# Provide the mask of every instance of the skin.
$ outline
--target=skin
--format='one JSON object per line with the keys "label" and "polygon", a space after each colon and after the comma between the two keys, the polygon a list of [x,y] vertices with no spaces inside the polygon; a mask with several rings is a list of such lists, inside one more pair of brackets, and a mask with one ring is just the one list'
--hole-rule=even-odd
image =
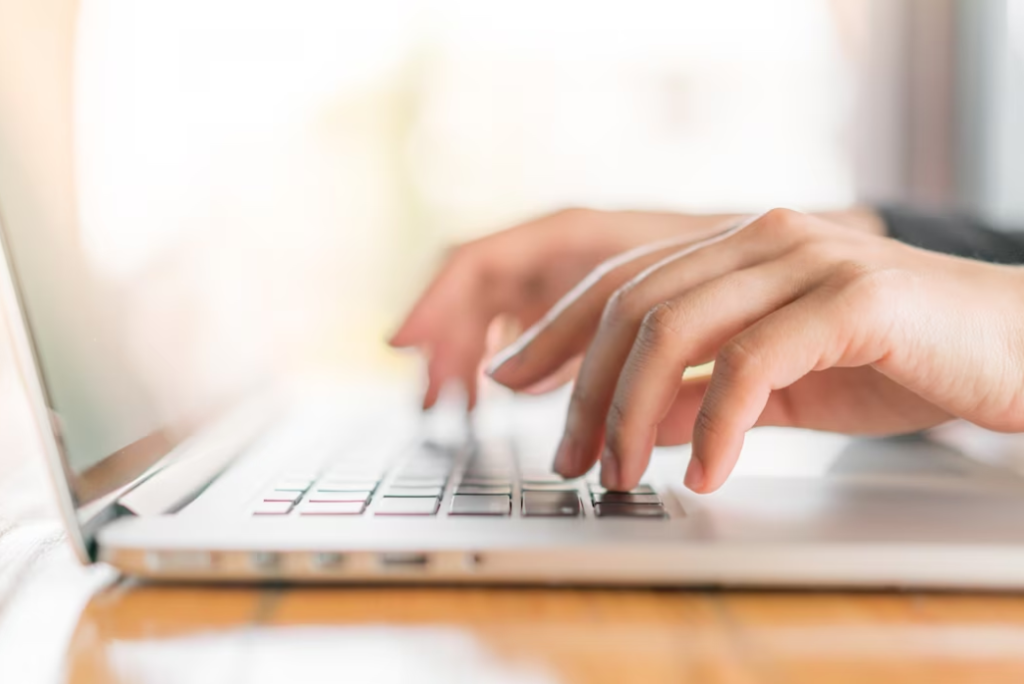
{"label": "skin", "polygon": [[[551,386],[577,375],[562,441],[555,458],[555,470],[566,477],[579,476],[601,459],[602,485],[627,491],[639,482],[654,446],[693,443],[693,453],[684,483],[698,493],[720,488],[736,464],[746,430],[759,425],[791,426],[856,434],[885,435],[918,431],[958,416],[995,431],[1024,431],[1024,272],[1018,268],[986,264],[920,250],[884,237],[879,219],[866,210],[815,216],[777,209],[758,217],[661,217],[650,225],[676,229],[671,236],[652,230],[641,238],[631,227],[644,214],[555,216],[476,242],[471,253],[447,265],[413,311],[395,340],[430,350],[431,385],[455,379],[472,384],[489,322],[501,314],[512,314],[533,328],[493,360],[488,372],[497,381],[516,390]],[[509,296],[525,278],[551,283],[535,298]],[[683,370],[714,360],[712,376],[682,380]],[[583,271],[588,258],[597,260],[573,289],[567,281]]]}
{"label": "skin", "polygon": [[[505,320],[520,331],[534,325],[571,290],[602,264],[636,249],[643,251],[664,243],[693,240],[717,232],[737,217],[724,215],[686,216],[662,213],[606,212],[571,208],[459,246],[450,252],[442,268],[389,341],[393,347],[416,347],[427,357],[428,385],[423,402],[424,410],[433,407],[445,383],[456,382],[467,388],[470,410],[474,406],[480,366],[487,352],[488,331],[496,320]],[[629,278],[656,260],[658,255],[645,259],[637,254],[638,260],[622,266],[599,284],[608,297]],[[566,382],[575,374],[569,367],[560,377]]]}

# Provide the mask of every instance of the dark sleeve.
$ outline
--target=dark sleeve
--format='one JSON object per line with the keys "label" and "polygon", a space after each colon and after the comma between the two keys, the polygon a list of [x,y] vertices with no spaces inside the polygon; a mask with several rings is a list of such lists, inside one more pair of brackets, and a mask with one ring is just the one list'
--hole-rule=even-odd
{"label": "dark sleeve", "polygon": [[902,242],[928,250],[994,263],[1009,264],[1024,264],[1024,232],[1003,232],[982,221],[964,215],[950,214],[932,214],[902,207],[878,207],[879,213],[886,224],[889,236]]}

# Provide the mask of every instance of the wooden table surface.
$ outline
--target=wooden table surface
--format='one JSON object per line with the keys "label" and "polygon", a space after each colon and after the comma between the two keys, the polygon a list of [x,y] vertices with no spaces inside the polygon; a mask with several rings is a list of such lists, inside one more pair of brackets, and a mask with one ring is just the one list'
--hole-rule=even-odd
{"label": "wooden table surface", "polygon": [[160,586],[124,582],[97,594],[82,614],[66,655],[67,680],[76,684],[252,681],[453,682],[564,682],[586,684],[609,682],[808,682],[1024,682],[1024,596],[897,593],[888,594],[502,588],[348,588]]}

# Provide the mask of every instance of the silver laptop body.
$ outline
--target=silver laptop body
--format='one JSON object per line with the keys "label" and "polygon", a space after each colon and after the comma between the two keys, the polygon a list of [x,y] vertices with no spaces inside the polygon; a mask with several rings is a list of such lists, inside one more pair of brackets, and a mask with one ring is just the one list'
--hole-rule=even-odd
{"label": "silver laptop body", "polygon": [[[755,430],[742,458],[756,464],[783,463],[775,474],[740,474],[715,495],[695,497],[680,487],[686,449],[658,452],[636,503],[620,503],[596,486],[596,476],[563,483],[545,472],[550,446],[556,402],[507,402],[497,411],[515,418],[486,436],[458,435],[429,436],[399,398],[360,403],[361,388],[294,404],[283,416],[256,402],[201,430],[160,458],[142,476],[91,503],[81,504],[32,352],[32,339],[19,316],[7,317],[70,539],[83,562],[106,561],[130,575],[164,579],[214,581],[382,582],[647,585],[935,587],[1001,589],[1024,587],[1024,485],[1015,474],[970,460],[955,451],[920,440],[859,440],[795,430]],[[3,289],[6,310],[18,312],[10,271],[5,267]],[[610,518],[600,514],[607,506],[619,507]]]}
{"label": "silver laptop body", "polygon": [[198,419],[170,421],[153,410],[118,350],[121,331],[105,317],[102,297],[86,297],[76,261],[71,69],[75,3],[46,4],[47,40],[27,40],[22,32],[39,3],[0,1],[0,126],[0,205],[4,254],[0,290],[12,341],[70,540],[83,562],[105,561],[132,575],[164,579],[218,581],[380,582],[919,587],[1000,589],[1024,587],[1024,484],[1014,472],[967,459],[955,451],[917,439],[863,441],[801,431],[761,430],[751,433],[737,475],[718,494],[696,497],[680,487],[687,449],[658,451],[644,486],[631,494],[606,493],[593,476],[565,483],[547,472],[562,413],[561,400],[503,400],[482,410],[474,432],[417,416],[410,392],[391,393],[375,386],[350,386],[328,393],[241,393]]}

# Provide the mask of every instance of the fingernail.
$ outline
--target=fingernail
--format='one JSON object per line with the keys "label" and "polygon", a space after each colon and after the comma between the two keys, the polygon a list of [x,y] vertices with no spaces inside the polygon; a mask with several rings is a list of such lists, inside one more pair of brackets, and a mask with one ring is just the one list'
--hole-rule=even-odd
{"label": "fingernail", "polygon": [[697,457],[691,456],[687,470],[684,479],[684,484],[691,490],[696,492],[703,487],[705,479],[705,473],[703,465]]}
{"label": "fingernail", "polygon": [[485,374],[492,378],[503,368],[511,368],[513,364],[508,363],[517,357],[522,348],[517,345],[513,345],[498,352],[486,367]]}
{"label": "fingernail", "polygon": [[577,450],[573,441],[570,437],[564,436],[561,441],[557,450],[553,466],[554,471],[563,476],[568,476],[572,473],[574,465],[576,461],[576,454]]}
{"label": "fingernail", "polygon": [[511,344],[497,352],[485,370],[485,374],[493,378],[501,369],[506,371],[512,368],[522,360],[521,354],[530,343],[538,336],[540,328],[536,325],[525,332]]}
{"label": "fingernail", "polygon": [[619,463],[617,458],[607,445],[603,449],[601,457],[601,485],[609,489],[616,489],[619,485]]}

